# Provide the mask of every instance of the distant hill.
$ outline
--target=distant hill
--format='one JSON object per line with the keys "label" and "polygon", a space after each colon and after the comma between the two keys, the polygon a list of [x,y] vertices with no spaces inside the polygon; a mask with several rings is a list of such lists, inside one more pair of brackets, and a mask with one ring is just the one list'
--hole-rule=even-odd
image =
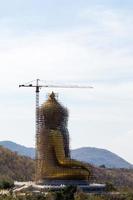
{"label": "distant hill", "polygon": [[33,179],[34,169],[35,171],[35,165],[34,161],[30,158],[23,156],[17,155],[16,153],[9,150],[1,146],[0,147],[0,179],[3,178],[7,178],[20,181],[26,181]]}
{"label": "distant hill", "polygon": [[[103,149],[88,147],[84,147],[82,148],[76,149],[71,151],[71,154],[72,158],[85,162],[90,163],[97,166],[104,165],[108,168],[126,168],[128,169],[133,168],[133,165],[129,163],[117,155],[107,150]],[[1,141],[0,144],[6,148],[10,149],[12,151],[16,152],[20,155],[24,155],[33,158],[35,157],[35,149],[33,148],[28,148],[24,146],[20,145],[10,141]]]}
{"label": "distant hill", "polygon": [[122,158],[115,154],[107,150],[103,149],[96,148],[90,147],[85,147],[77,149],[71,151],[71,154],[72,158],[85,162],[90,163],[97,166],[105,165],[105,167],[110,168],[133,168],[133,165],[126,161]]}
{"label": "distant hill", "polygon": [[9,141],[0,141],[0,145],[14,152],[16,152],[20,155],[22,155],[32,158],[36,157],[35,156],[35,149],[33,148],[26,147],[22,145],[14,143],[15,142]]}

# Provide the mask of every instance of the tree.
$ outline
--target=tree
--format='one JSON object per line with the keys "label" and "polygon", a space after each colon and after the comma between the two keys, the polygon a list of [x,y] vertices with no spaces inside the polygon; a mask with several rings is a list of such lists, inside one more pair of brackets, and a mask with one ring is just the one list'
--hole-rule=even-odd
{"label": "tree", "polygon": [[14,184],[13,180],[9,179],[1,179],[0,182],[0,189],[9,189],[13,187],[14,185]]}

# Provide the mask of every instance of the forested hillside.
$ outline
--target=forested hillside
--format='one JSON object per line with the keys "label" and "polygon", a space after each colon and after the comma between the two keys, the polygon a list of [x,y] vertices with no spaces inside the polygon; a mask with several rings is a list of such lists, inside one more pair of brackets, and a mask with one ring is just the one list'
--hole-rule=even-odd
{"label": "forested hillside", "polygon": [[[35,161],[28,157],[18,155],[18,154],[0,146],[0,178],[6,178],[15,180],[20,181],[27,181],[34,180],[35,166]],[[105,168],[95,167],[91,165],[90,166],[92,171],[92,175],[91,182],[103,183],[110,182],[114,184],[112,185],[123,187],[128,187],[133,188],[133,169],[111,169]]]}
{"label": "forested hillside", "polygon": [[14,180],[23,181],[29,180],[33,179],[34,171],[34,161],[28,157],[22,156],[17,155],[17,153],[11,151],[0,146],[0,178],[10,178]]}
{"label": "forested hillside", "polygon": [[133,190],[133,169],[111,169],[105,168],[93,167],[93,181],[99,183],[111,183],[116,186],[125,188],[126,187],[132,188]]}

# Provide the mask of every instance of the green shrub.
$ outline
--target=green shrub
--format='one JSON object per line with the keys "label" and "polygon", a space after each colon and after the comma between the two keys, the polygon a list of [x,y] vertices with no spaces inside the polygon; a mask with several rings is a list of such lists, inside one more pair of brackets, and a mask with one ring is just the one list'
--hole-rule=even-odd
{"label": "green shrub", "polygon": [[13,187],[14,186],[14,182],[10,179],[1,179],[0,182],[0,189],[9,189]]}
{"label": "green shrub", "polygon": [[112,183],[108,182],[106,182],[106,191],[109,192],[116,191],[116,189]]}
{"label": "green shrub", "polygon": [[74,196],[74,200],[88,200],[88,194],[87,194],[83,192],[76,192]]}
{"label": "green shrub", "polygon": [[57,191],[56,194],[56,200],[74,200],[74,193],[76,192],[77,188],[76,186],[70,186],[72,185],[66,187],[60,191]]}

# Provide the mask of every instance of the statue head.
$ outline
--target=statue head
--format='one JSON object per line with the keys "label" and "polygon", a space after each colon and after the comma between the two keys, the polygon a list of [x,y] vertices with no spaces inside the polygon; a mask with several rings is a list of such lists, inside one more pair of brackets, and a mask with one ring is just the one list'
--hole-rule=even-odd
{"label": "statue head", "polygon": [[49,96],[47,101],[41,106],[41,112],[43,116],[44,120],[44,125],[45,123],[46,128],[53,129],[59,129],[64,126],[67,126],[68,113],[67,109],[62,106],[57,100],[53,91]]}

